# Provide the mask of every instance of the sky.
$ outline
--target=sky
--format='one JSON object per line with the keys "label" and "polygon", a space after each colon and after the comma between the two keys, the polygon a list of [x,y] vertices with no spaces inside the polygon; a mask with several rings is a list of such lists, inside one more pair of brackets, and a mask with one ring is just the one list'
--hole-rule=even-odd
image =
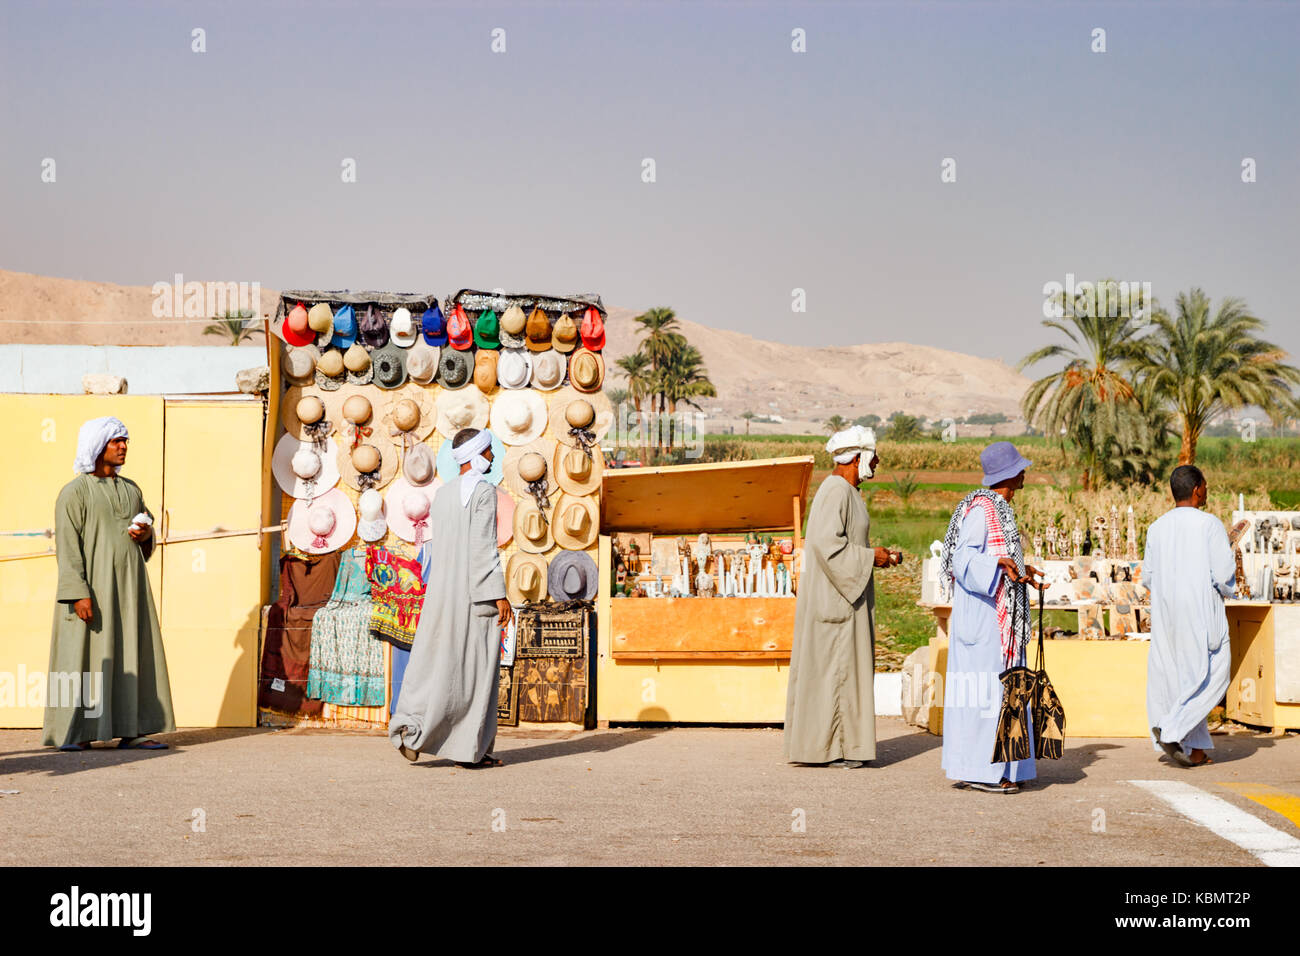
{"label": "sky", "polygon": [[[1147,283],[1164,306],[1189,287],[1244,298],[1278,344],[1300,354],[1300,326],[1289,303],[1300,195],[1300,4],[1282,3],[462,3],[6,3],[0,6],[0,269],[132,285],[186,279],[258,282],[269,288],[346,288],[447,294],[463,287],[551,293],[599,292],[610,307],[670,307],[687,320],[805,346],[906,340],[1014,362],[1056,335],[1041,326],[1045,283],[1106,276]],[[1242,159],[1254,159],[1256,182],[1242,182]],[[944,160],[955,159],[956,181],[940,181]],[[1092,52],[1095,28],[1105,29],[1105,52]]]}

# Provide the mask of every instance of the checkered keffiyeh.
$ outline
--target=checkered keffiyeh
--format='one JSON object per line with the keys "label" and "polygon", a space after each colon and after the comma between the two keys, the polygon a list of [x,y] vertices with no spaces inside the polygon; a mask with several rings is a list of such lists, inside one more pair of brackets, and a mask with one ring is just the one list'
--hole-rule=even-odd
{"label": "checkered keffiyeh", "polygon": [[[1012,508],[1001,496],[987,489],[979,489],[966,496],[954,511],[945,537],[941,562],[940,581],[950,596],[953,588],[953,557],[962,522],[972,509],[978,507],[983,511],[988,531],[987,548],[998,557],[1012,557],[1021,576],[1025,567],[1021,540]],[[1003,659],[1006,667],[1013,667],[1022,658],[1030,636],[1030,610],[1027,583],[1011,583],[1006,575],[1001,574],[995,596]]]}

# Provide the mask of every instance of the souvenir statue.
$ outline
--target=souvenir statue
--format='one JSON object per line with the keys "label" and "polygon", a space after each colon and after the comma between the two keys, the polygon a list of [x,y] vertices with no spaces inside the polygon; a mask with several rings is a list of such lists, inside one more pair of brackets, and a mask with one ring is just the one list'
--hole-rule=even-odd
{"label": "souvenir statue", "polygon": [[1047,560],[1055,560],[1057,557],[1056,542],[1057,544],[1056,528],[1054,524],[1050,524],[1047,528],[1045,534],[1047,549]]}
{"label": "souvenir statue", "polygon": [[1043,537],[1041,533],[1036,532],[1033,537],[1033,555],[1036,564],[1040,562],[1042,558]]}
{"label": "souvenir statue", "polygon": [[1071,537],[1073,546],[1072,553],[1065,557],[1072,559],[1080,557],[1085,554],[1083,547],[1085,540],[1085,534],[1081,526],[1081,521],[1076,519],[1075,526]]}
{"label": "souvenir statue", "polygon": [[1113,504],[1110,511],[1109,527],[1110,533],[1109,556],[1113,558],[1118,558],[1120,553],[1120,529],[1118,508]]}
{"label": "souvenir statue", "polygon": [[710,536],[706,533],[701,533],[698,537],[697,542],[692,548],[692,553],[696,563],[702,572],[712,553],[712,548]]}
{"label": "souvenir statue", "polygon": [[1104,515],[1098,515],[1094,517],[1093,526],[1093,530],[1095,537],[1092,550],[1092,556],[1105,560],[1106,556],[1106,542],[1107,520]]}
{"label": "souvenir statue", "polygon": [[1137,536],[1134,511],[1130,504],[1127,511],[1126,553],[1125,556],[1127,560],[1131,562],[1139,560]]}

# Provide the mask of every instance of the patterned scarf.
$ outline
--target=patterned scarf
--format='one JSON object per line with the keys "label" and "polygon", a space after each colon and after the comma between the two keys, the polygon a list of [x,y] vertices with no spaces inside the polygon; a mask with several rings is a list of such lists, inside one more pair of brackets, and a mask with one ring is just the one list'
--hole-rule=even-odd
{"label": "patterned scarf", "polygon": [[[998,557],[1012,557],[1019,573],[1023,575],[1025,567],[1021,540],[1013,509],[1001,496],[988,489],[979,489],[967,495],[955,509],[945,536],[941,560],[940,581],[947,594],[951,597],[954,572],[953,565],[954,553],[962,522],[972,508],[982,507],[988,531],[988,548]],[[1030,607],[1027,583],[1011,583],[1003,572],[1000,577],[995,597],[1003,658],[1006,668],[1013,667],[1023,654],[1030,636]]]}

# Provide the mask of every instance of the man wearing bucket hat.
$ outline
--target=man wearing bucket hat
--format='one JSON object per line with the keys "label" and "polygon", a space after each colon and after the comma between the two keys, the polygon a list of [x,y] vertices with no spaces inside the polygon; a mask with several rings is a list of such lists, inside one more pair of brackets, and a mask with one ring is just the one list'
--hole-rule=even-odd
{"label": "man wearing bucket hat", "polygon": [[452,454],[460,470],[458,478],[443,485],[435,494],[427,520],[430,538],[419,551],[426,586],[424,602],[437,613],[421,614],[388,734],[395,748],[413,763],[423,753],[432,753],[465,766],[499,766],[501,761],[492,754],[497,724],[496,712],[499,677],[500,629],[508,624],[512,615],[498,549],[497,488],[484,479],[492,463],[492,435],[489,430],[464,429],[452,439]]}
{"label": "man wearing bucket hat", "polygon": [[999,441],[988,446],[981,454],[984,487],[965,496],[951,516],[941,555],[940,585],[951,594],[950,640],[944,695],[944,725],[942,764],[948,778],[964,787],[989,793],[1017,793],[1021,782],[1036,777],[1031,726],[1030,755],[1026,760],[992,763],[1002,689],[999,674],[1010,668],[1023,665],[1031,628],[1028,586],[1042,587],[1037,570],[1025,563],[1021,540],[1011,502],[1031,464],[1009,441]]}
{"label": "man wearing bucket hat", "polygon": [[832,435],[826,446],[835,464],[831,474],[821,483],[809,510],[804,540],[805,564],[798,586],[784,734],[785,757],[793,763],[859,768],[876,757],[874,713],[874,569],[901,564],[902,553],[872,547],[869,542],[870,518],[857,486],[874,475],[878,461],[873,430],[855,426]]}

